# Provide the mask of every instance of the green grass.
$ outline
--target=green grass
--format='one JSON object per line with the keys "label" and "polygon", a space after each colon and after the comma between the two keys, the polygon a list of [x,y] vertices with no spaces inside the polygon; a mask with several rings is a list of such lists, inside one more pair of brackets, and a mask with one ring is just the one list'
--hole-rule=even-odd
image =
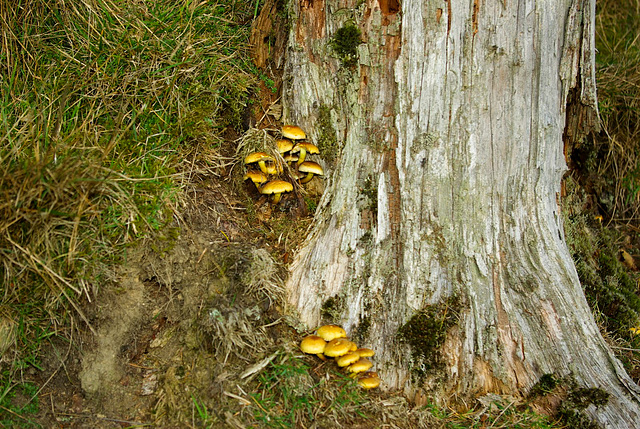
{"label": "green grass", "polygon": [[354,380],[336,369],[323,369],[322,373],[328,371],[328,378],[313,377],[313,368],[307,359],[284,354],[277,363],[272,363],[259,375],[257,393],[249,395],[254,402],[253,411],[253,418],[259,427],[278,428],[292,428],[310,425],[314,422],[335,418],[341,419],[366,418],[368,413],[367,406],[369,402],[367,396]]}
{"label": "green grass", "polygon": [[194,409],[195,409],[195,413],[198,417],[200,424],[204,427],[208,428],[213,427],[214,423],[214,418],[210,415],[208,410],[205,404],[201,401],[199,401],[192,393],[191,397]]}
{"label": "green grass", "polygon": [[249,26],[257,5],[226,0],[212,2],[161,0],[152,2],[116,0],[23,0],[1,3],[0,106],[0,218],[0,314],[21,328],[19,335],[12,339],[14,359],[1,365],[9,381],[29,365],[38,369],[37,358],[45,338],[62,333],[70,326],[88,326],[81,306],[101,292],[112,276],[112,266],[126,257],[127,249],[148,234],[164,234],[173,217],[175,205],[181,200],[187,172],[206,173],[215,167],[222,134],[227,128],[238,128],[257,78],[247,57]]}
{"label": "green grass", "polygon": [[517,405],[513,402],[507,402],[498,400],[482,410],[474,410],[462,413],[458,413],[443,409],[433,404],[428,405],[426,408],[446,429],[483,429],[487,428],[502,429],[550,429],[562,427],[558,424],[553,422],[546,417],[533,412],[525,406]]}
{"label": "green grass", "polygon": [[0,379],[2,382],[0,385],[0,426],[4,427],[19,428],[29,428],[40,427],[33,418],[39,409],[39,404],[37,395],[38,387],[32,383],[26,382],[15,384],[11,384],[7,382],[10,378],[7,374],[0,374]]}

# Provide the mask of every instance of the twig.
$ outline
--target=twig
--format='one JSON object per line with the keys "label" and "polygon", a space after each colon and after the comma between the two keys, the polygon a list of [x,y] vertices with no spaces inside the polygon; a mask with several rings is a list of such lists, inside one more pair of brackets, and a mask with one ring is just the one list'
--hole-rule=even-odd
{"label": "twig", "polygon": [[277,355],[278,353],[277,351],[270,356],[264,359],[258,363],[253,365],[247,369],[244,373],[240,375],[240,378],[243,379],[249,377],[249,376],[258,372],[265,368]]}
{"label": "twig", "polygon": [[502,411],[492,423],[489,427],[489,429],[493,428],[494,426],[503,415],[515,402],[515,400],[508,405]]}
{"label": "twig", "polygon": [[28,420],[25,417],[18,414],[12,410],[7,408],[3,406],[0,406],[0,408],[20,418],[24,420]]}
{"label": "twig", "polygon": [[248,400],[240,396],[227,391],[223,391],[223,395],[224,393],[225,395],[233,398],[238,400],[244,405],[249,405],[252,403]]}
{"label": "twig", "polygon": [[609,346],[612,348],[628,351],[640,352],[640,349],[617,346],[611,345]]}

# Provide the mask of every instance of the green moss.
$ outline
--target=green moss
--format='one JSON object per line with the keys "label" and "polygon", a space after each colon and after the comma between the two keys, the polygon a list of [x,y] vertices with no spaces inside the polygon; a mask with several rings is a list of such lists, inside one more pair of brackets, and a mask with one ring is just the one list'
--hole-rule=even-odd
{"label": "green moss", "polygon": [[377,218],[377,214],[378,206],[377,208],[378,198],[378,192],[377,183],[372,177],[368,177],[363,181],[363,186],[359,189],[360,193],[368,199],[369,203],[369,208],[372,212],[375,218]]}
{"label": "green moss", "polygon": [[600,248],[593,265],[589,265],[589,258],[581,258],[581,254],[574,254],[574,258],[578,259],[576,266],[586,296],[593,311],[598,311],[602,314],[605,327],[608,331],[627,337],[629,328],[636,325],[640,311],[640,301],[635,293],[635,283],[625,271],[622,265],[617,258],[609,231],[602,230],[597,245],[594,249]]}
{"label": "green moss", "polygon": [[599,425],[593,421],[584,411],[588,407],[593,404],[595,407],[606,405],[609,399],[610,394],[602,389],[594,388],[578,387],[575,379],[571,376],[561,377],[554,374],[544,374],[531,390],[528,396],[530,400],[534,400],[538,397],[550,394],[555,394],[563,398],[555,418],[567,429],[599,429]]}
{"label": "green moss", "polygon": [[560,420],[564,423],[564,428],[569,429],[600,429],[600,426],[594,422],[583,412],[579,410],[571,409],[563,409],[559,416]]}
{"label": "green moss", "polygon": [[358,343],[363,343],[368,338],[371,326],[371,322],[369,316],[364,316],[366,317],[360,319],[360,323],[354,328],[353,335],[354,340]]}
{"label": "green moss", "polygon": [[0,399],[0,408],[3,410],[0,413],[0,426],[17,428],[40,427],[33,419],[40,409],[38,396],[39,390],[35,384],[28,382],[18,383],[8,388],[9,384],[7,371],[0,375],[0,381],[6,386]]}
{"label": "green moss", "polygon": [[440,303],[427,306],[415,314],[403,325],[398,329],[397,338],[400,342],[410,346],[412,359],[412,375],[417,379],[424,378],[429,371],[441,369],[442,363],[440,350],[445,341],[448,330],[458,322],[458,312],[461,304],[458,296],[453,296]]}
{"label": "green moss", "polygon": [[365,248],[370,248],[371,245],[373,240],[373,235],[371,231],[367,230],[358,240],[358,245]]}
{"label": "green moss", "polygon": [[570,392],[566,400],[563,401],[558,414],[559,419],[564,423],[564,427],[568,429],[598,429],[601,427],[583,412],[589,405],[600,406],[606,405],[610,396],[608,392],[598,388],[573,388]]}
{"label": "green moss", "polygon": [[550,393],[557,388],[562,380],[554,374],[545,374],[540,377],[538,382],[534,385],[530,391],[529,396],[530,398],[534,398],[540,396],[544,396]]}
{"label": "green moss", "polygon": [[347,23],[342,28],[338,29],[329,43],[331,47],[344,66],[355,66],[357,59],[357,48],[362,42],[360,29],[351,23]]}
{"label": "green moss", "polygon": [[318,202],[316,198],[312,198],[308,196],[305,195],[304,198],[305,203],[307,207],[308,212],[311,214],[315,213],[316,209],[317,209],[317,204]]}
{"label": "green moss", "polygon": [[157,232],[150,244],[150,248],[156,253],[163,256],[170,252],[176,246],[176,242],[180,235],[180,228],[166,226]]}
{"label": "green moss", "polygon": [[321,314],[323,318],[330,322],[334,323],[340,319],[345,309],[345,298],[341,295],[336,295],[331,297],[324,301],[321,307]]}
{"label": "green moss", "polygon": [[364,316],[361,316],[359,322],[355,327],[352,335],[354,340],[359,344],[364,343],[368,337],[371,327],[371,320],[369,316],[371,312],[371,303],[364,304]]}
{"label": "green moss", "polygon": [[581,410],[586,409],[589,405],[602,406],[607,404],[609,399],[610,394],[602,389],[596,388],[577,388],[572,390],[568,398],[568,400],[573,407]]}
{"label": "green moss", "polygon": [[244,129],[243,123],[244,117],[247,111],[247,106],[254,102],[248,97],[248,88],[244,88],[239,86],[229,86],[220,91],[219,95],[222,99],[221,108],[219,113],[221,121],[220,126],[227,126],[239,131]]}
{"label": "green moss", "polygon": [[331,118],[331,110],[327,105],[322,104],[319,109],[317,124],[319,131],[317,142],[318,147],[324,159],[331,164],[335,164],[335,161],[341,149],[340,145],[336,138],[336,133]]}

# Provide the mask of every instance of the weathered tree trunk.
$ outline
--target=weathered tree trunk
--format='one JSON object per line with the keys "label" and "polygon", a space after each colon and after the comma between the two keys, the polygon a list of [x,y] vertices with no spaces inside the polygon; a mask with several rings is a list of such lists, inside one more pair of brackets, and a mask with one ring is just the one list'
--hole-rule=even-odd
{"label": "weathered tree trunk", "polygon": [[[633,427],[640,419],[637,386],[630,380],[601,337],[586,302],[564,239],[559,210],[560,182],[566,169],[562,140],[569,91],[585,110],[594,109],[593,40],[594,0],[433,0],[294,0],[290,8],[291,25],[284,80],[285,119],[303,126],[321,146],[322,154],[332,172],[316,216],[316,225],[293,263],[288,284],[289,301],[310,329],[326,321],[341,323],[361,344],[377,349],[376,366],[387,386],[413,394],[428,394],[444,403],[488,393],[525,394],[546,372],[572,376],[580,386],[602,388],[612,394],[607,406],[587,410],[598,422],[621,428]],[[358,55],[350,55],[348,36],[356,25],[363,42],[352,46]]]}

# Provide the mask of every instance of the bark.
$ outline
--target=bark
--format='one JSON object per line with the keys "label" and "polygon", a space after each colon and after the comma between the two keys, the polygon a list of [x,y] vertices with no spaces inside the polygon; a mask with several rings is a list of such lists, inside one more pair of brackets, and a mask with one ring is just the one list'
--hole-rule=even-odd
{"label": "bark", "polygon": [[[587,305],[564,239],[559,205],[560,183],[566,168],[563,146],[569,92],[577,92],[593,124],[597,118],[593,57],[594,0],[467,0],[420,1],[370,0],[292,0],[283,94],[286,121],[301,125],[321,147],[330,174],[327,189],[319,205],[314,228],[292,264],[287,286],[289,303],[311,329],[323,322],[341,323],[360,343],[377,350],[376,365],[388,388],[399,388],[411,395],[430,395],[441,403],[453,403],[490,392],[525,395],[544,373],[571,375],[580,386],[603,388],[612,395],[607,405],[586,410],[600,423],[614,427],[633,427],[640,418],[637,388],[604,342]],[[337,54],[331,42],[343,27],[355,24],[362,33],[353,65]]]}

